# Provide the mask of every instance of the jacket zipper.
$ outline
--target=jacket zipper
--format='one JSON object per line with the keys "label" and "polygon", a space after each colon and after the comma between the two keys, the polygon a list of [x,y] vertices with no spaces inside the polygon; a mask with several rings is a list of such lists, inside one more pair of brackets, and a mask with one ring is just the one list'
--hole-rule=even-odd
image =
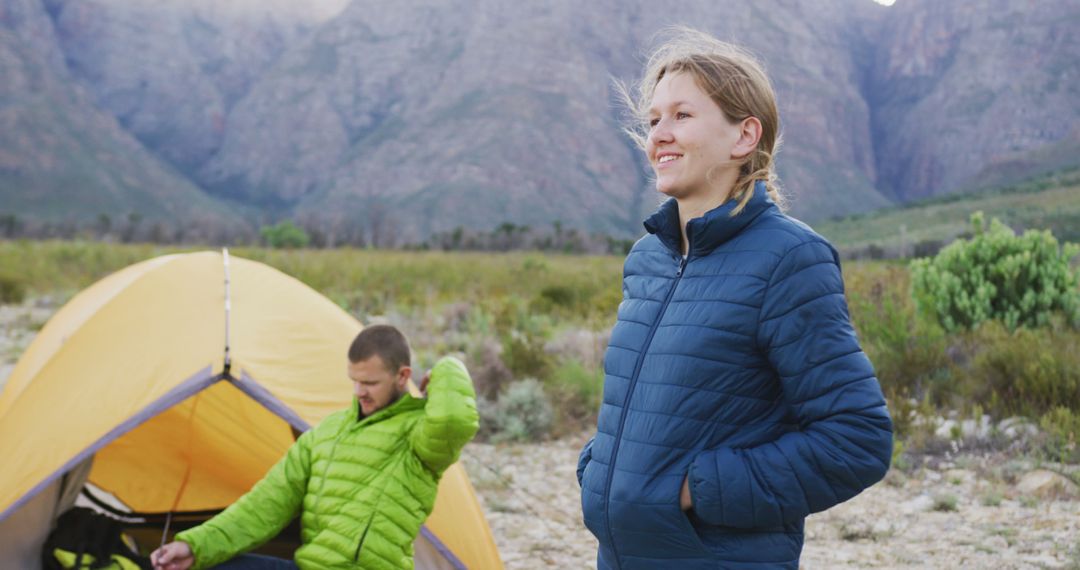
{"label": "jacket zipper", "polygon": [[[331,452],[327,460],[327,472],[329,469],[329,465],[333,463],[336,447],[346,433],[359,428],[363,420],[352,423],[346,424],[338,433],[331,448]],[[317,507],[321,500],[327,477],[325,472],[316,494],[316,498],[310,509],[312,513],[317,513]]]}
{"label": "jacket zipper", "polygon": [[[689,253],[679,263],[675,279],[667,294],[655,321],[651,328],[639,355],[625,396],[618,429],[616,434],[605,491],[603,504],[605,509],[608,537],[614,557],[615,568],[621,568],[621,563],[619,559],[611,525],[610,506],[611,483],[613,479],[618,451],[621,443],[621,436],[629,409],[629,403],[638,379],[643,361],[661,321],[667,309],[679,282],[680,282],[689,258]],[[688,252],[692,249],[688,247]]]}
{"label": "jacket zipper", "polygon": [[[372,511],[362,533],[354,553],[354,562],[358,562],[359,556],[369,530],[378,511],[378,507],[385,492],[386,487],[389,481],[385,476],[381,485],[374,499],[371,510]],[[393,471],[401,463],[403,456],[397,452],[398,462],[390,467],[389,471]]]}
{"label": "jacket zipper", "polygon": [[362,548],[369,530],[372,524],[374,517],[374,510],[369,518],[359,539],[353,558],[354,562],[358,562],[359,558]]}

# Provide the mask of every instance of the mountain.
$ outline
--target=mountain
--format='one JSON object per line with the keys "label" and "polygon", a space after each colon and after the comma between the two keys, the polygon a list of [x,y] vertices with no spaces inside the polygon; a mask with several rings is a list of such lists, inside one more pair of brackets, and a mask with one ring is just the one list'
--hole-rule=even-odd
{"label": "mountain", "polygon": [[1030,176],[1080,163],[1080,38],[1076,31],[1080,18],[1080,4],[1063,0],[1024,2],[1010,0],[970,1],[905,0],[896,4],[882,22],[866,95],[873,110],[874,137],[879,175],[877,187],[900,202],[1017,181]]}
{"label": "mountain", "polygon": [[686,2],[678,13],[649,3],[553,1],[528,8],[498,0],[411,2],[388,9],[381,3],[358,0],[303,43],[288,51],[237,106],[227,123],[223,148],[199,177],[205,186],[235,198],[291,204],[299,217],[321,217],[332,211],[331,226],[368,225],[374,237],[382,224],[421,235],[458,226],[492,227],[504,221],[547,226],[554,221],[616,234],[637,232],[641,218],[657,204],[642,158],[620,130],[621,113],[612,88],[612,76],[632,81],[648,37],[666,25],[691,20],[725,38],[744,42],[761,55],[775,76],[785,123],[786,144],[780,168],[802,214],[847,213],[889,203],[873,187],[873,158],[862,141],[870,135],[870,116],[854,85],[859,70],[844,42],[860,11],[839,9],[852,2],[837,2],[829,20],[798,2],[777,5],[776,10],[737,9],[742,3]]}
{"label": "mountain", "polygon": [[[410,0],[391,4],[369,0],[264,1],[166,0],[0,0],[0,23],[13,8],[35,13],[34,42],[0,42],[27,71],[51,77],[51,89],[78,103],[47,105],[67,121],[102,123],[89,132],[49,140],[56,145],[101,139],[124,141],[126,161],[147,171],[141,178],[129,174],[117,201],[138,213],[170,195],[199,212],[234,212],[252,223],[291,217],[329,236],[329,242],[409,243],[461,226],[487,230],[508,222],[536,227],[569,227],[623,236],[640,234],[640,220],[658,203],[643,158],[621,131],[625,117],[612,81],[633,82],[657,31],[670,24],[689,24],[746,46],[763,60],[777,89],[784,141],[777,163],[795,215],[814,222],[932,196],[998,185],[1080,163],[1076,74],[1080,51],[1069,25],[1080,17],[1080,8],[1067,0],[905,1],[887,9],[866,0],[740,2],[735,0],[549,2],[525,5],[501,0]],[[80,168],[117,173],[116,162],[72,151],[46,153],[57,158],[39,186],[81,185],[87,201],[106,201],[108,193],[81,182]],[[0,177],[5,159],[23,170],[36,159],[26,152],[46,142],[18,145],[15,140],[44,136],[60,119],[17,113],[20,127],[0,132]],[[0,195],[16,197],[19,214],[39,215],[25,204],[32,187],[20,179],[0,178]],[[40,191],[40,202],[69,217],[97,211]]]}
{"label": "mountain", "polygon": [[302,3],[285,0],[82,0],[76,1],[50,0],[48,5],[56,23],[56,32],[72,74],[91,91],[99,107],[116,117],[124,127],[155,153],[186,174],[198,168],[219,150],[227,117],[233,106],[290,45],[341,10],[347,0],[320,0]]}
{"label": "mountain", "polygon": [[182,232],[189,237],[223,235],[225,227],[244,227],[245,223],[138,143],[112,116],[98,109],[68,74],[63,54],[56,41],[51,20],[38,2],[31,0],[4,0],[0,9],[0,147],[0,210],[17,213],[30,226],[105,216],[130,223],[160,224],[156,231]]}

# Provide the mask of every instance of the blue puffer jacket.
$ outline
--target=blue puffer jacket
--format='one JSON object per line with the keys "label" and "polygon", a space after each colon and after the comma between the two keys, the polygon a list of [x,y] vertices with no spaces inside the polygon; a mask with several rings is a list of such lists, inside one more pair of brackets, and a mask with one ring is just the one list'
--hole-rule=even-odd
{"label": "blue puffer jacket", "polygon": [[[605,386],[597,433],[582,452],[578,470],[585,524],[599,539],[598,569],[797,568],[802,545],[804,517],[851,498],[885,476],[892,452],[891,423],[873,367],[859,347],[848,314],[836,251],[805,225],[782,214],[759,183],[746,209],[732,218],[729,202],[688,223],[689,254],[685,261],[680,254],[677,204],[670,199],[645,224],[650,233],[637,242],[624,263],[624,297],[605,357]],[[686,514],[679,507],[680,489],[688,476],[694,508]]]}

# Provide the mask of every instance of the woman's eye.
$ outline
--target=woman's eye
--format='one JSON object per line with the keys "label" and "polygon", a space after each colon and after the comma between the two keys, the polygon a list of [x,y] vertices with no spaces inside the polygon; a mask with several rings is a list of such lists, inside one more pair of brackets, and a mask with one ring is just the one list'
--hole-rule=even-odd
{"label": "woman's eye", "polygon": [[690,116],[688,113],[684,112],[679,112],[676,114],[676,118],[679,119],[689,118]]}
{"label": "woman's eye", "polygon": [[655,127],[659,123],[659,119],[657,118],[653,118],[649,120],[649,124],[650,128]]}

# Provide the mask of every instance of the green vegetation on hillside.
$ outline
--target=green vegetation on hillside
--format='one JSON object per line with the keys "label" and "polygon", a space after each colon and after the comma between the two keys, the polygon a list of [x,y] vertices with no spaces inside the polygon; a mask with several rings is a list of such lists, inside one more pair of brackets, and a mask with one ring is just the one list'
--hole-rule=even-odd
{"label": "green vegetation on hillside", "polygon": [[1018,229],[1047,229],[1064,242],[1080,242],[1080,169],[1072,169],[1037,178],[1023,183],[972,194],[952,194],[898,208],[891,208],[816,224],[814,228],[848,256],[871,257],[921,256],[932,255],[943,245],[968,231],[967,222],[973,212],[982,211],[986,216],[999,218],[1008,226]]}

